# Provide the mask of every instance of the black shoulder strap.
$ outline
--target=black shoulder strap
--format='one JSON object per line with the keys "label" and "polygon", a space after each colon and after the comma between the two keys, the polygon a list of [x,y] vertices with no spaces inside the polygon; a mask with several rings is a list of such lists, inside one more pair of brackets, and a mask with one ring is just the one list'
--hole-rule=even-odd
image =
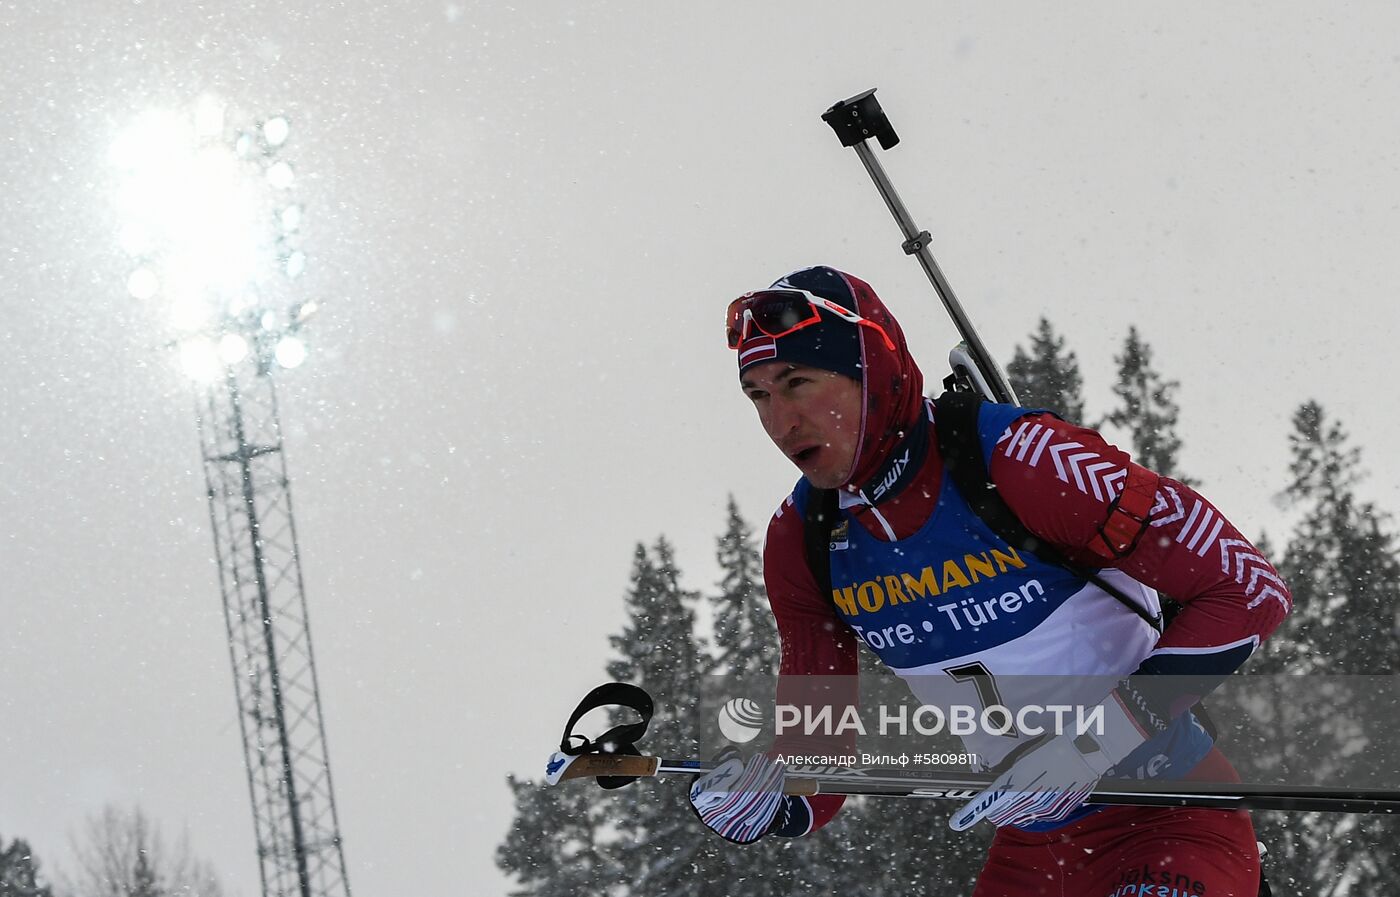
{"label": "black shoulder strap", "polygon": [[808,565],[824,599],[830,602],[832,589],[830,571],[830,537],[839,516],[838,507],[838,498],[836,490],[811,487],[804,514],[804,543]]}
{"label": "black shoulder strap", "polygon": [[935,426],[937,442],[942,460],[956,488],[972,509],[996,534],[1014,548],[1031,552],[1044,561],[1064,568],[1078,576],[1094,583],[1134,612],[1160,632],[1163,627],[1162,621],[1099,575],[1096,570],[1073,563],[1052,546],[1032,534],[1003,500],[990,478],[978,435],[978,415],[983,399],[975,392],[950,390],[935,399]]}

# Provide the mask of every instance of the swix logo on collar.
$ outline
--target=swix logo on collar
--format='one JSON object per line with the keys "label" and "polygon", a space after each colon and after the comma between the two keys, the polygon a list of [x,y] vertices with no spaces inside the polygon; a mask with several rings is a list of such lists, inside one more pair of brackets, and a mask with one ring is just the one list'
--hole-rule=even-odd
{"label": "swix logo on collar", "polygon": [[871,497],[873,501],[878,501],[884,495],[887,490],[897,482],[908,466],[912,449],[906,448],[903,454],[895,459],[893,464],[883,478],[872,488]]}
{"label": "swix logo on collar", "polygon": [[927,455],[929,443],[929,424],[927,415],[920,413],[911,430],[890,453],[888,458],[859,491],[873,504],[887,498],[893,498],[910,482]]}

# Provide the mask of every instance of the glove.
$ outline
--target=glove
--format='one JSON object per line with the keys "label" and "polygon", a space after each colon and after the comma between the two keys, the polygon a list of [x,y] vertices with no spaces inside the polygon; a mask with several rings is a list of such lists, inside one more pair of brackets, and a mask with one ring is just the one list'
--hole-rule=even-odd
{"label": "glove", "polygon": [[949,826],[956,831],[966,830],[984,818],[998,826],[1063,820],[1088,797],[1101,777],[1148,738],[1115,691],[1097,706],[1103,710],[1102,734],[1095,725],[1086,733],[1068,732],[1047,736],[1030,744],[992,784],[950,818]]}
{"label": "glove", "polygon": [[693,781],[689,794],[690,804],[703,823],[725,839],[738,844],[751,844],[767,834],[773,826],[784,800],[783,787],[785,765],[762,754],[754,755],[744,764],[735,753],[726,758],[723,754],[717,767]]}

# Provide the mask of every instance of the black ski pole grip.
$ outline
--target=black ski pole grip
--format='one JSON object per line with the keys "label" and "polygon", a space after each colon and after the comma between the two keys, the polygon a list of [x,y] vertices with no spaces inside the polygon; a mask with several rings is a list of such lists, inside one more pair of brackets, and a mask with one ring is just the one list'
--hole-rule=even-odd
{"label": "black ski pole grip", "polygon": [[889,149],[898,144],[899,139],[875,95],[876,87],[834,104],[822,116],[822,120],[830,124],[844,147],[850,147],[872,137],[877,139],[882,149]]}

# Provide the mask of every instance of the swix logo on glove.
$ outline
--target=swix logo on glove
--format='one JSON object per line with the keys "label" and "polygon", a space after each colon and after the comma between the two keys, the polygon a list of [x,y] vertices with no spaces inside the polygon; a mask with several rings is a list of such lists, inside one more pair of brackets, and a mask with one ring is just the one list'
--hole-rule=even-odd
{"label": "swix logo on glove", "polygon": [[968,807],[961,813],[953,819],[953,829],[958,830],[964,830],[976,821],[989,806],[997,801],[1007,793],[1006,787],[986,792],[981,800],[975,804]]}

